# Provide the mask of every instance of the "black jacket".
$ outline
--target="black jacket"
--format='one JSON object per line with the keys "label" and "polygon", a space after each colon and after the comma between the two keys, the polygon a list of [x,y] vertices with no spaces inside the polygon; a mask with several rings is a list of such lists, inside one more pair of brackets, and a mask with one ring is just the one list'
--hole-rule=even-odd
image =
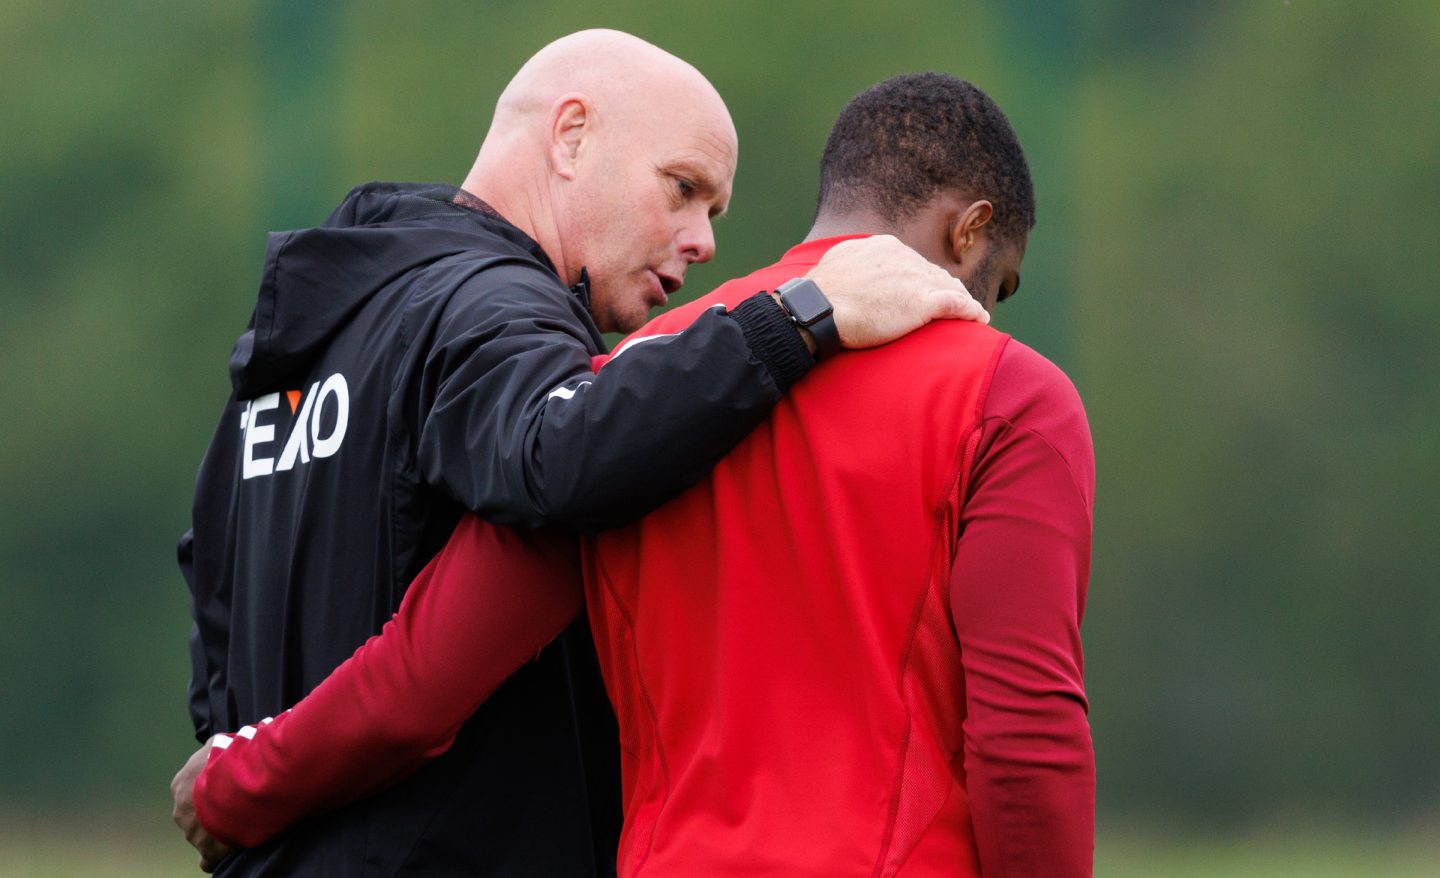
{"label": "black jacket", "polygon": [[[767,415],[782,393],[809,368],[810,358],[783,313],[766,295],[702,317],[686,332],[632,348],[596,375],[590,361],[605,345],[587,310],[584,285],[567,290],[538,244],[482,205],[461,206],[452,187],[374,184],[355,189],[321,228],[271,234],[256,310],[230,361],[233,389],[198,476],[191,529],[178,551],[193,598],[191,712],[199,739],[257,721],[292,706],[391,616],[411,579],[444,543],[464,507],[497,521],[529,526],[555,522],[592,530],[631,521],[689,486]],[[610,871],[619,818],[613,728],[583,623],[504,685],[468,723],[450,752],[401,786],[227,860],[221,874],[390,875],[588,875]]]}

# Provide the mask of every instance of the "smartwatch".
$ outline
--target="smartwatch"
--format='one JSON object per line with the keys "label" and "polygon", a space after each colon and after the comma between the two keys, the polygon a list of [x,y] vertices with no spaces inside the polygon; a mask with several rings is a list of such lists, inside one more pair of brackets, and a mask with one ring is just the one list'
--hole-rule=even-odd
{"label": "smartwatch", "polygon": [[779,286],[776,291],[779,295],[781,304],[795,325],[809,330],[816,344],[816,360],[821,360],[839,351],[841,346],[838,330],[833,317],[833,307],[815,282],[805,278],[795,278]]}

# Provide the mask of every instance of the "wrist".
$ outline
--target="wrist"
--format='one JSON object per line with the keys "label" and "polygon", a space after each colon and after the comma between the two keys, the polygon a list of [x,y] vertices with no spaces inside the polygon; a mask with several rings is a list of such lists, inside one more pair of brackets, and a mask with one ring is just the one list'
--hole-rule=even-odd
{"label": "wrist", "polygon": [[835,320],[832,304],[817,284],[809,278],[799,277],[781,284],[776,290],[781,305],[799,332],[809,336],[804,340],[818,362],[841,350],[841,340]]}
{"label": "wrist", "polygon": [[[794,324],[797,331],[811,356],[815,357],[817,353],[818,347],[813,334],[808,328],[798,324]],[[785,309],[778,292],[769,292],[770,296],[783,311]]]}
{"label": "wrist", "polygon": [[770,292],[758,292],[729,311],[729,316],[739,324],[754,357],[760,361],[773,380],[782,395],[815,364],[815,357],[811,354],[785,309]]}

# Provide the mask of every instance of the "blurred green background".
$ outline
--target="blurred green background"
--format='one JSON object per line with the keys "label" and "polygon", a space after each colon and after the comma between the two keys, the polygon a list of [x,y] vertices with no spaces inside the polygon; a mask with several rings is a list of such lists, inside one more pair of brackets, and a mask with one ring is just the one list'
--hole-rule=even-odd
{"label": "blurred green background", "polygon": [[1432,2],[966,2],[737,2],[90,3],[5,0],[0,22],[0,621],[0,875],[186,875],[193,860],[168,821],[168,778],[194,747],[185,711],[187,594],[173,563],[173,543],[187,525],[191,481],[227,390],[226,355],[251,311],[266,230],[317,223],[353,184],[376,178],[460,182],[502,86],[528,55],[558,35],[592,25],[628,29],[696,63],[728,99],[743,145],[731,215],[716,227],[721,256],[691,273],[688,294],[770,261],[804,234],[813,211],[817,159],[831,121],[851,95],[889,74],[934,69],[970,78],[1001,102],[1028,151],[1040,204],[1020,296],[1000,307],[997,323],[1068,369],[1088,404],[1100,467],[1094,563],[1085,639],[1100,783],[1097,875],[1437,875],[1440,846],[1440,297],[1435,296],[1440,208],[1440,6]]}

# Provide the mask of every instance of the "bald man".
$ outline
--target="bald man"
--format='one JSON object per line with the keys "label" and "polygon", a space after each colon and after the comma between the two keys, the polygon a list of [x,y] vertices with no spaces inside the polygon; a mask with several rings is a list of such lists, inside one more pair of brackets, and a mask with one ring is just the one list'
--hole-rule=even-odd
{"label": "bald man", "polygon": [[[271,235],[255,313],[230,358],[233,389],[198,475],[192,526],[178,548],[193,604],[191,711],[198,739],[261,722],[293,705],[392,615],[412,578],[442,546],[465,509],[502,523],[602,528],[632,521],[702,477],[830,349],[881,344],[938,317],[984,317],[961,284],[889,238],[840,248],[807,273],[821,293],[786,303],[761,288],[734,308],[716,308],[684,331],[636,348],[597,375],[591,358],[604,352],[601,332],[633,330],[682,283],[687,267],[714,255],[711,220],[728,206],[739,146],[724,101],[693,67],[631,35],[589,30],[547,46],[522,68],[500,97],[491,128],[462,187],[376,183],[354,189],[322,227]],[[457,733],[449,752],[405,783],[372,799],[311,821],[284,838],[229,856],[217,869],[224,875],[590,875],[611,869],[618,821],[613,722],[598,683],[593,649],[583,628],[568,634],[507,682]],[[485,611],[493,624],[523,618],[555,596],[537,592]]]}

